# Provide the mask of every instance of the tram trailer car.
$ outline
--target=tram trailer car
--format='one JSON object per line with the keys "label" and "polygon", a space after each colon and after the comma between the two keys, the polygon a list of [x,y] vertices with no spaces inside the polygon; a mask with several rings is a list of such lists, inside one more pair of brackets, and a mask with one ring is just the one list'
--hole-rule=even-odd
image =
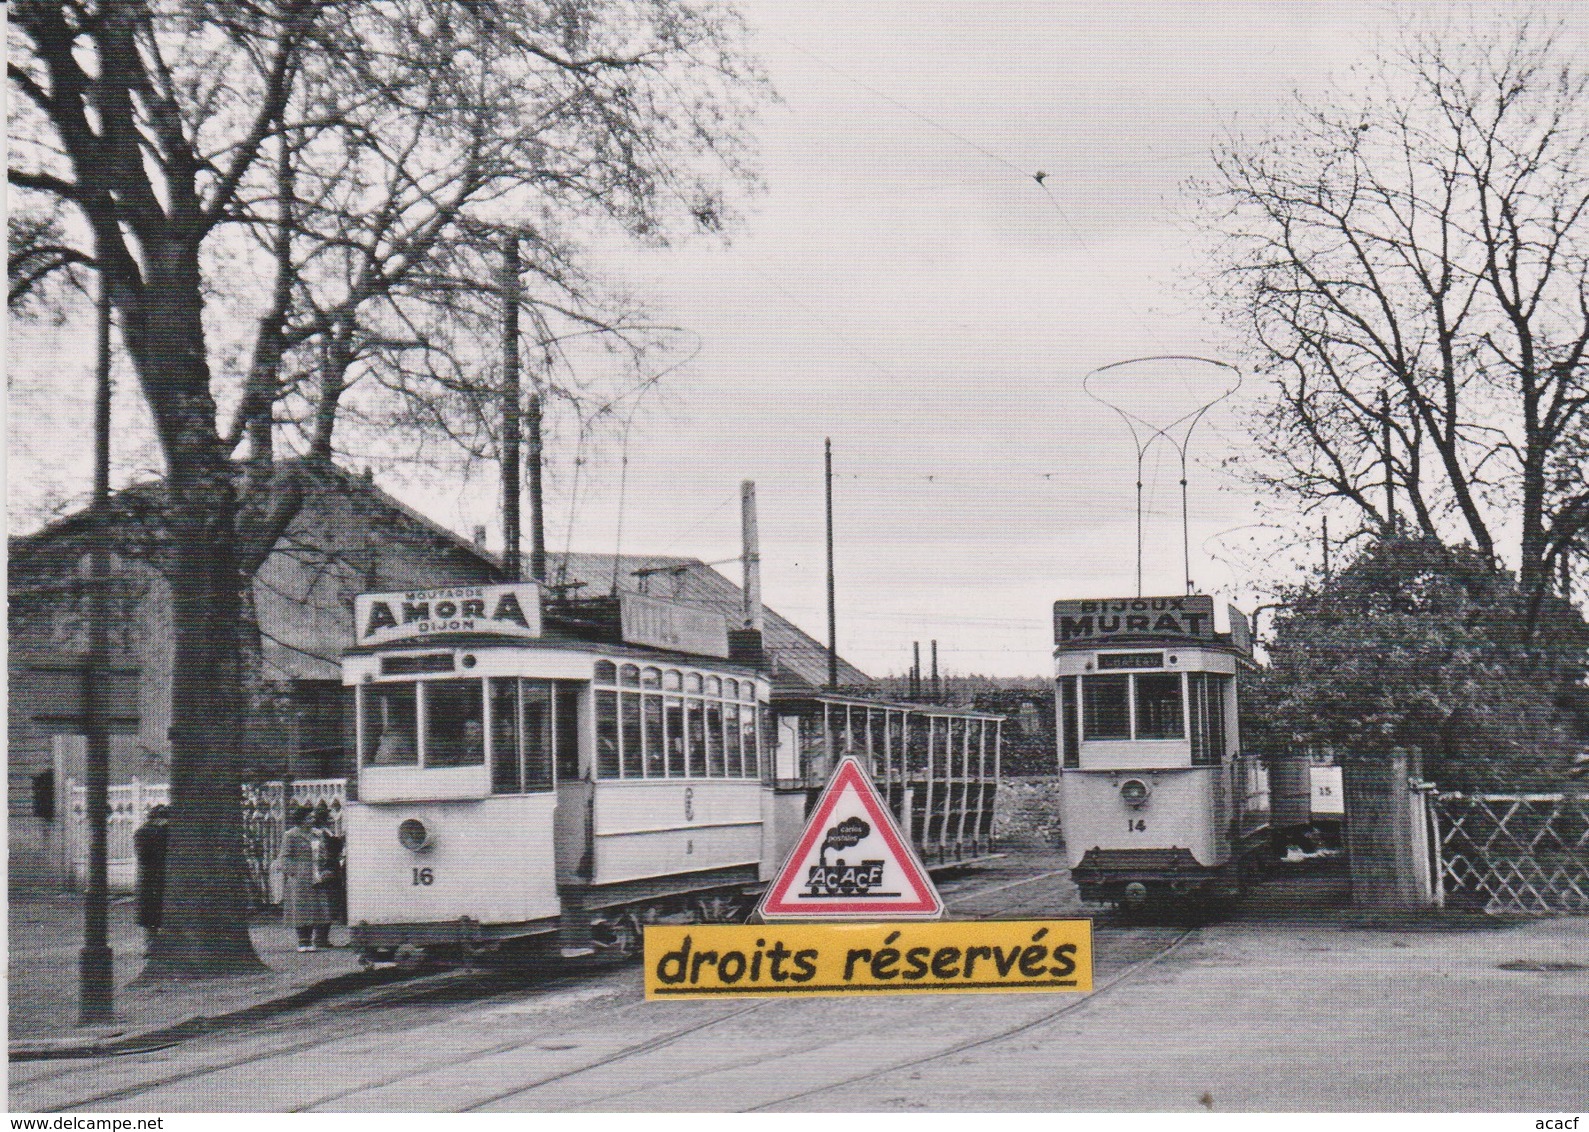
{"label": "tram trailer car", "polygon": [[849,753],[863,758],[923,857],[947,866],[988,854],[998,774],[999,717],[940,707],[817,699],[782,702],[775,720],[759,634],[729,631],[721,612],[626,591],[610,598],[545,600],[533,582],[358,596],[354,647],[343,658],[343,683],[351,694],[357,769],[346,806],[348,917],[355,947],[371,962],[453,957],[510,947],[568,955],[635,952],[645,923],[742,919],[798,837],[827,767]]}
{"label": "tram trailer car", "polygon": [[1084,900],[1130,906],[1235,900],[1268,851],[1268,775],[1259,760],[1241,753],[1238,684],[1254,668],[1247,619],[1232,606],[1227,612],[1229,630],[1216,630],[1214,600],[1208,595],[1056,601],[1054,614],[1062,825],[1070,869]]}

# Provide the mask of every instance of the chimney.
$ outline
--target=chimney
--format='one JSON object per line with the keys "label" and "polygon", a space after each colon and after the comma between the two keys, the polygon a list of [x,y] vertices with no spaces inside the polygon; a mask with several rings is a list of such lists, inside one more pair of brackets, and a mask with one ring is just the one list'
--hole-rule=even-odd
{"label": "chimney", "polygon": [[932,702],[942,703],[942,688],[938,664],[938,643],[935,639],[931,641],[931,672]]}
{"label": "chimney", "polygon": [[764,647],[764,615],[761,598],[760,562],[754,481],[745,480],[741,484],[742,551],[743,581],[741,628],[731,628],[729,633],[730,659],[767,671],[773,667]]}
{"label": "chimney", "polygon": [[473,545],[478,550],[484,550],[486,542],[487,528],[483,525],[476,525],[473,529]]}
{"label": "chimney", "polygon": [[761,594],[759,543],[754,482],[746,479],[741,486],[743,597],[743,628],[764,632],[764,621]]}

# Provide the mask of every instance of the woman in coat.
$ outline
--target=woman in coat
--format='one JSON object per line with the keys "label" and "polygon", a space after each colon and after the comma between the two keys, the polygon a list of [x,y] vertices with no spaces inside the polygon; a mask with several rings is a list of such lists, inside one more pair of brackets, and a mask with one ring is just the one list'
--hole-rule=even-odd
{"label": "woman in coat", "polygon": [[313,827],[314,811],[305,805],[293,810],[291,827],[285,832],[278,859],[283,879],[283,913],[285,922],[297,930],[299,952],[307,952],[330,946],[329,937],[331,914],[325,890],[321,886],[326,877],[322,844]]}
{"label": "woman in coat", "polygon": [[168,833],[168,806],[155,805],[149,812],[145,823],[134,832],[134,849],[137,867],[137,923],[145,929],[146,946],[151,946],[162,922]]}

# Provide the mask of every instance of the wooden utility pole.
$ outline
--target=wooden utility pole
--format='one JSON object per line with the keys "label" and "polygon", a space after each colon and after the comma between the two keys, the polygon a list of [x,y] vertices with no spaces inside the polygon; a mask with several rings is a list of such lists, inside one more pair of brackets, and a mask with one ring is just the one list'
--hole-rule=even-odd
{"label": "wooden utility pole", "polygon": [[109,446],[111,389],[110,374],[110,330],[111,304],[105,280],[101,272],[97,310],[97,355],[94,426],[94,457],[88,576],[86,580],[87,648],[82,679],[82,705],[86,752],[86,805],[89,834],[88,875],[84,914],[84,942],[80,954],[80,1023],[88,1024],[112,1021],[114,1014],[113,954],[108,942],[108,857],[107,834],[109,774],[109,735],[104,701],[108,676],[109,634],[106,586],[110,584]]}
{"label": "wooden utility pole", "polygon": [[1322,536],[1323,572],[1326,583],[1330,580],[1331,576],[1330,550],[1328,524],[1328,519],[1326,515],[1322,520]]}
{"label": "wooden utility pole", "polygon": [[531,576],[534,581],[545,584],[547,576],[547,562],[545,538],[543,482],[542,395],[537,391],[530,395],[528,417],[529,465],[528,472],[531,512]]}
{"label": "wooden utility pole", "polygon": [[828,651],[828,687],[834,690],[838,689],[838,674],[836,644],[836,615],[834,561],[834,538],[831,439],[827,438],[825,442],[825,481],[827,554],[826,559],[827,575]]}
{"label": "wooden utility pole", "polygon": [[503,363],[501,473],[504,544],[503,564],[506,580],[516,581],[521,577],[520,529],[521,439],[521,398],[519,356],[519,284],[520,262],[517,232],[508,232],[504,240],[501,296],[503,303],[502,342]]}

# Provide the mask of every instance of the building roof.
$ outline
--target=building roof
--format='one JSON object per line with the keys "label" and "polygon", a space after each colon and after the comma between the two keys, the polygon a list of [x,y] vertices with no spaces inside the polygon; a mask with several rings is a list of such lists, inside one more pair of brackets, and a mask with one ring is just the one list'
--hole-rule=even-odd
{"label": "building roof", "polygon": [[[335,468],[308,470],[313,479],[303,508],[255,578],[254,596],[268,678],[337,679],[341,651],[352,644],[351,596],[361,591],[431,587],[451,580],[481,582],[500,579],[501,560],[378,488],[370,477]],[[596,596],[613,591],[615,568],[618,589],[695,605],[722,613],[731,629],[742,626],[742,589],[703,561],[690,557],[573,553],[547,555],[553,581],[583,582],[575,596]],[[771,608],[764,606],[764,644],[777,689],[795,694],[827,686],[827,648]],[[10,542],[14,578],[29,572],[19,568],[29,557],[54,552],[78,553],[72,544],[85,533],[86,512],[79,512]],[[113,504],[124,529],[158,514],[161,484],[153,481],[117,492]],[[874,680],[841,657],[838,662],[838,684],[851,691],[872,690]]]}
{"label": "building roof", "polygon": [[[743,589],[700,559],[684,557],[576,553],[548,553],[549,581],[555,586],[565,581],[586,583],[576,594],[591,596],[612,592],[615,582],[619,591],[642,593],[721,612],[732,629],[742,626]],[[764,604],[764,647],[772,666],[776,690],[789,692],[825,688],[828,679],[828,648]],[[875,681],[841,656],[838,661],[838,682],[841,688],[869,689]]]}

